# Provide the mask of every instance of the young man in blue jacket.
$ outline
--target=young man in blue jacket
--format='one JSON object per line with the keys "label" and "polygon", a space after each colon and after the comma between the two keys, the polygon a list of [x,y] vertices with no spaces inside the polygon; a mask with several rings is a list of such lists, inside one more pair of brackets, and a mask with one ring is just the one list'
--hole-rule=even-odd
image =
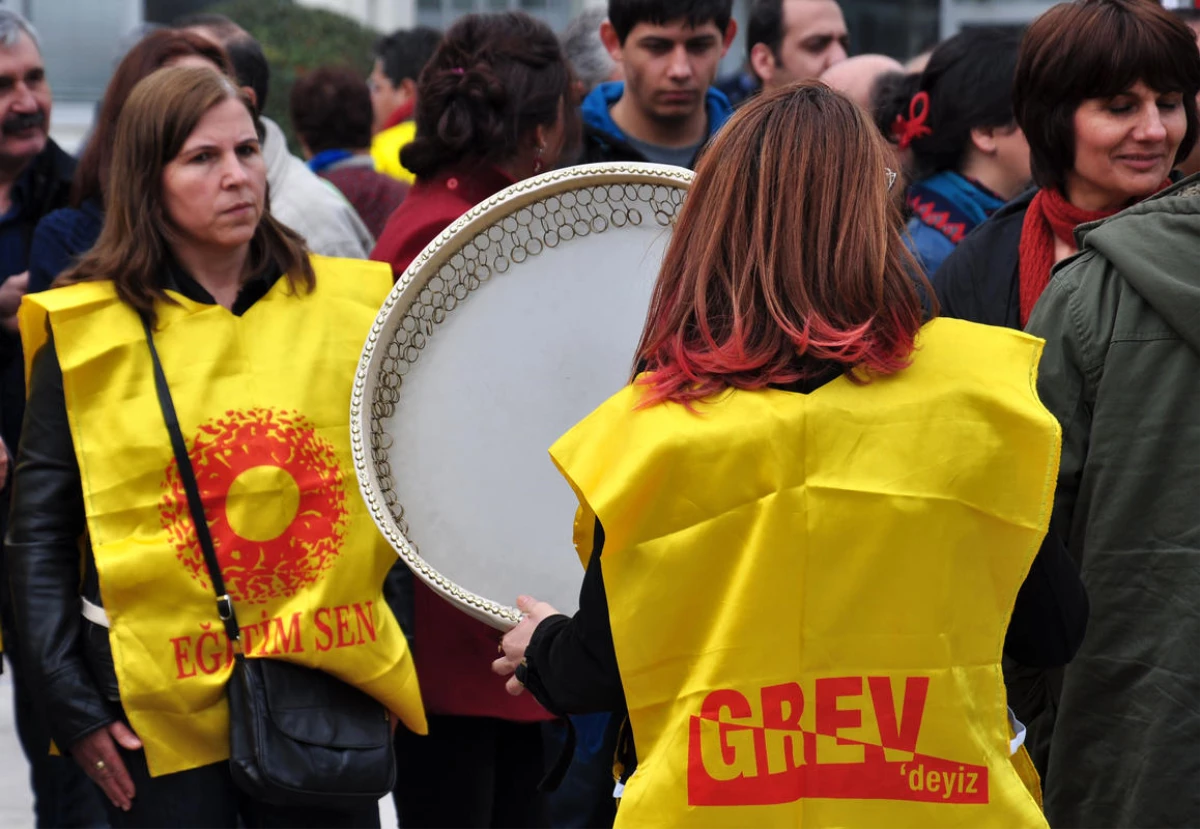
{"label": "young man in blue jacket", "polygon": [[725,123],[732,111],[726,96],[713,86],[720,62],[736,34],[737,24],[732,18],[732,0],[609,0],[608,19],[601,24],[600,36],[612,57],[623,69],[625,81],[600,84],[584,101],[582,111],[584,126],[583,162],[620,161],[645,161],[691,168],[705,142]]}

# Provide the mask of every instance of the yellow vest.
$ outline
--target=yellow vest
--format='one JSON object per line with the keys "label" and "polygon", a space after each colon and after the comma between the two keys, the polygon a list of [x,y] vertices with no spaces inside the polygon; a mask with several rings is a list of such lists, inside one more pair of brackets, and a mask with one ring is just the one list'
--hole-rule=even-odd
{"label": "yellow vest", "polygon": [[1013,766],[1000,662],[1005,632],[1020,587],[1048,527],[1061,440],[1059,425],[1036,397],[1035,382],[1042,341],[1017,332],[939,319],[923,328],[910,369],[863,385],[840,378],[811,394],[730,391],[689,411],[675,403],[635,409],[645,390],[627,386],[561,439],[550,452],[581,500],[575,542],[586,558],[596,515],[605,531],[602,566],[615,647],[639,761],[617,813],[619,827],[948,826],[1046,827],[1038,803]]}
{"label": "yellow vest", "polygon": [[410,184],[415,180],[415,176],[400,163],[400,151],[416,137],[416,120],[409,120],[379,132],[372,138],[371,153],[377,171]]}
{"label": "yellow vest", "polygon": [[[397,556],[377,531],[360,497],[350,446],[349,399],[361,347],[393,280],[386,264],[312,257],[318,283],[312,294],[293,294],[284,278],[242,316],[173,294],[179,305],[159,303],[155,339],[199,484],[227,587],[233,597],[247,655],[285,660],[328,671],[376,698],[419,733],[427,728],[415,672],[402,632],[382,599],[382,583]],[[106,282],[94,282],[27,296],[21,308],[21,328],[30,358],[44,340],[47,320],[54,335],[72,436],[82,478],[87,521],[122,701],[130,723],[143,741],[151,774],[157,776],[217,762],[229,757],[226,688],[233,652],[225,637],[155,391],[151,362],[141,321]]]}

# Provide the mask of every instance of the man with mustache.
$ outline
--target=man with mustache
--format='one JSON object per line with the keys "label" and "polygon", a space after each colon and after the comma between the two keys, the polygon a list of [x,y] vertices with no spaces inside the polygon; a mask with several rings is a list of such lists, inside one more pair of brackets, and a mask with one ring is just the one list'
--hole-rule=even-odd
{"label": "man with mustache", "polygon": [[732,0],[609,0],[608,19],[601,24],[600,35],[612,58],[621,66],[625,81],[600,84],[583,101],[584,141],[582,162],[645,161],[692,168],[701,148],[732,114],[728,99],[712,85],[720,62],[736,34],[737,26],[732,17]]}
{"label": "man with mustache", "polygon": [[[0,8],[0,320],[10,333],[15,330],[15,312],[25,291],[29,240],[34,227],[45,213],[64,205],[76,162],[47,137],[52,97],[35,32],[27,21],[15,12]],[[11,423],[7,409],[1,430],[6,441],[13,436],[18,425]],[[8,345],[15,346],[17,341],[10,335]]]}
{"label": "man with mustache", "polygon": [[[7,487],[12,457],[17,452],[25,397],[22,350],[16,331],[16,311],[27,288],[29,247],[35,226],[44,215],[66,205],[76,162],[47,136],[53,99],[35,29],[18,13],[0,7],[0,441],[0,487]],[[43,717],[23,684],[20,654],[16,652],[7,578],[0,546],[0,618],[9,666],[13,672],[17,734],[30,764],[37,826],[74,827],[104,825],[104,813],[89,781],[70,758],[50,756],[50,736]],[[0,491],[0,525],[7,522],[8,492]]]}

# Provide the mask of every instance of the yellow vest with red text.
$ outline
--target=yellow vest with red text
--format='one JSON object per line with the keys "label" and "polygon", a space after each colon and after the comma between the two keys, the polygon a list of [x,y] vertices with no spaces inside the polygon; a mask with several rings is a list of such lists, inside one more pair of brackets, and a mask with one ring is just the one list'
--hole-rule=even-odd
{"label": "yellow vest with red text", "polygon": [[[361,499],[350,447],[349,403],[358,360],[370,327],[393,282],[386,264],[312,257],[317,280],[313,293],[294,292],[283,278],[240,318],[218,305],[205,305],[172,293],[178,305],[159,303],[155,340],[194,467],[227,588],[233,598],[246,655],[286,660],[326,671],[372,695],[419,733],[427,728],[415,673],[404,636],[382,598],[382,584],[397,556],[377,530]],[[20,322],[29,360],[45,338],[47,320],[54,337],[72,436],[82,480],[88,532],[97,570],[121,698],[128,720],[143,742],[151,774],[157,776],[221,761],[229,756],[226,690],[233,654],[223,630],[156,393],[144,330],[136,312],[118,299],[111,283],[94,281],[25,297]]]}
{"label": "yellow vest with red text", "polygon": [[1048,527],[1061,441],[1059,425],[1036,397],[1035,382],[1042,341],[1017,332],[940,318],[923,328],[910,368],[863,385],[842,377],[807,395],[778,391],[729,391],[688,411],[674,402],[636,409],[645,389],[635,385],[619,392],[557,442],[550,452],[580,499],[575,543],[586,558],[596,516],[606,533],[601,562],[616,653],[639,762],[618,809],[617,826],[718,827],[1047,826],[1037,801],[1014,767],[1000,661],[1005,633],[1017,594]]}

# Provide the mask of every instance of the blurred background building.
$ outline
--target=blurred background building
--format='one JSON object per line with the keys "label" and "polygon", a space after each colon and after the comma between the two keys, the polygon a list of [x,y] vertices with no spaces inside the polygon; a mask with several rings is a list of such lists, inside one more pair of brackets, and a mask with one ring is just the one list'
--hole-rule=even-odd
{"label": "blurred background building", "polygon": [[[116,61],[147,25],[166,23],[181,14],[238,5],[223,0],[0,0],[0,5],[20,11],[39,29],[56,101],[52,127],[56,138],[68,148],[74,149],[88,130],[95,107]],[[1052,4],[1052,0],[840,0],[851,32],[854,52],[879,52],[906,60],[965,27],[981,25],[1023,25]],[[352,18],[364,27],[382,32],[419,24],[444,28],[460,15],[471,12],[521,9],[545,20],[560,31],[575,13],[587,6],[604,6],[607,0],[287,0],[301,5],[328,10]],[[745,50],[740,37],[723,65],[726,73],[736,72],[744,60]],[[744,19],[749,0],[735,0],[735,17]],[[353,62],[369,61],[368,55],[346,57]]]}

